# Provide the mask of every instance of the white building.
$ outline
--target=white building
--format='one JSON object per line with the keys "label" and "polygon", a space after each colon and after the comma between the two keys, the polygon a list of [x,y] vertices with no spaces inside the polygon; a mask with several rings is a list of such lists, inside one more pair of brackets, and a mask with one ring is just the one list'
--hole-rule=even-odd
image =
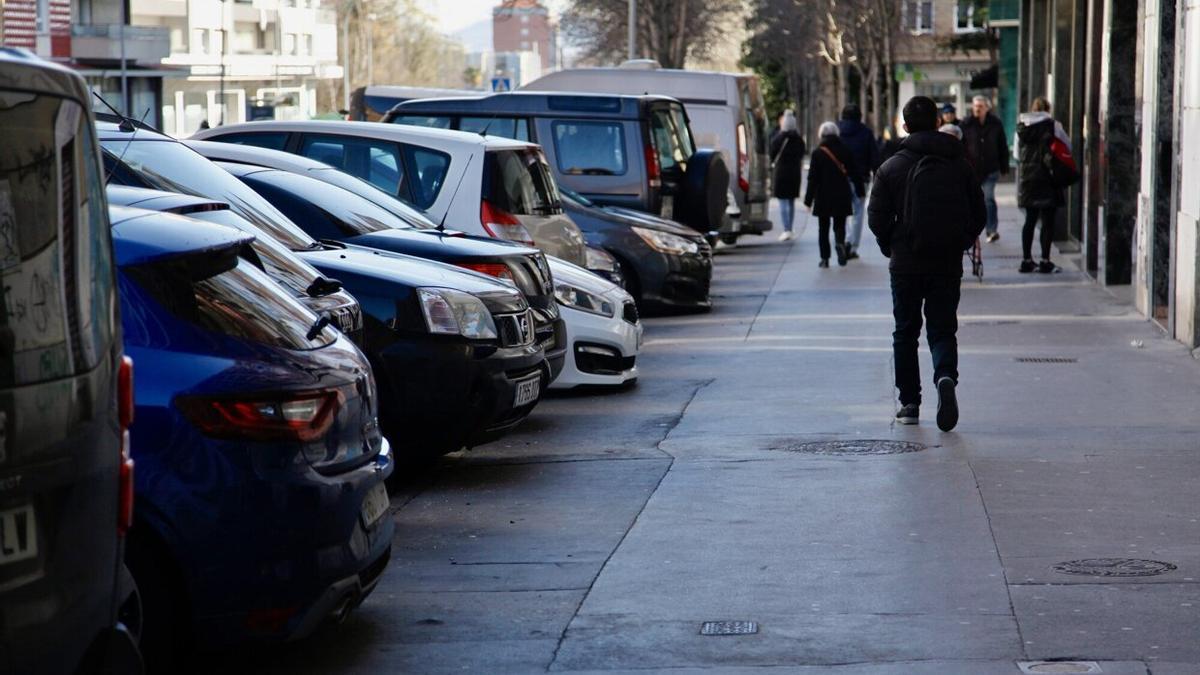
{"label": "white building", "polygon": [[337,22],[331,3],[315,0],[131,0],[132,23],[141,26],[164,26],[170,34],[170,55],[161,61],[163,66],[186,71],[188,77],[167,79],[162,86],[162,130],[178,136],[190,135],[206,122],[210,126],[264,117],[279,119],[305,119],[317,113],[317,87],[321,82],[342,77],[342,69],[338,62]]}

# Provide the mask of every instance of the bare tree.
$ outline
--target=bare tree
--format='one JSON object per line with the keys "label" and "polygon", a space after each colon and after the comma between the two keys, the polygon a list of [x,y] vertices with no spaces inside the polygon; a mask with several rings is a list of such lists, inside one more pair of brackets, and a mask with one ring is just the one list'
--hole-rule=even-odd
{"label": "bare tree", "polygon": [[[639,0],[637,7],[637,53],[642,57],[655,59],[666,68],[683,68],[691,58],[707,56],[712,45],[719,41],[729,22],[737,20],[743,9],[742,0]],[[571,41],[582,48],[586,60],[595,63],[617,63],[627,54],[628,0],[571,0],[563,14],[562,23],[566,34]]]}

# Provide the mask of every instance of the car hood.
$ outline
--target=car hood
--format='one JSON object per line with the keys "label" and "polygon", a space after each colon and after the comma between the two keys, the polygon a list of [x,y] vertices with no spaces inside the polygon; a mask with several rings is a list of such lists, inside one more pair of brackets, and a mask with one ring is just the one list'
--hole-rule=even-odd
{"label": "car hood", "polygon": [[585,208],[589,215],[620,223],[669,233],[684,237],[690,240],[699,240],[704,238],[693,229],[688,228],[673,221],[665,219],[643,212],[628,208],[609,206]]}
{"label": "car hood", "polygon": [[335,248],[321,251],[298,252],[305,260],[327,275],[341,279],[351,293],[363,292],[369,289],[356,289],[357,279],[370,286],[369,291],[373,296],[386,295],[384,285],[395,288],[397,297],[406,295],[415,287],[441,287],[467,292],[480,298],[494,312],[523,310],[527,305],[523,297],[517,289],[492,277],[443,263],[390,252],[353,246],[342,249]]}
{"label": "car hood", "polygon": [[451,231],[407,229],[391,229],[355,236],[347,239],[348,243],[439,261],[464,261],[480,258],[492,259],[516,254],[521,255],[537,254],[537,249],[488,238],[470,236]]}

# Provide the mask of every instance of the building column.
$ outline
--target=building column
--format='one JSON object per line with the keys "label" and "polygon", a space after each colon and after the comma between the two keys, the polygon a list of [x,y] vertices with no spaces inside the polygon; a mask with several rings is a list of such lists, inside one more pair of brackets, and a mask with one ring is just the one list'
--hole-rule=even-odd
{"label": "building column", "polygon": [[1140,158],[1135,116],[1137,103],[1136,86],[1138,3],[1125,0],[1106,0],[1105,5],[1105,21],[1100,112],[1101,153],[1106,166],[1103,188],[1104,217],[1100,225],[1100,267],[1098,277],[1107,285],[1130,284],[1132,276],[1132,248],[1138,189],[1136,178],[1140,173]]}

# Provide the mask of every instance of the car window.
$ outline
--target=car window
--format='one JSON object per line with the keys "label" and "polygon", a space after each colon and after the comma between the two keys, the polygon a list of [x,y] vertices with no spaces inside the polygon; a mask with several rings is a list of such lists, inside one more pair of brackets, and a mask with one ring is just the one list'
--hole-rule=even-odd
{"label": "car window", "polygon": [[530,141],[528,121],[523,118],[501,117],[462,117],[459,121],[459,130],[466,132],[478,133],[525,141]]}
{"label": "car window", "polygon": [[288,137],[287,132],[246,132],[244,133],[234,133],[220,136],[212,139],[216,141],[235,144],[247,145],[283,151],[286,145]]}
{"label": "car window", "polygon": [[[151,300],[177,318],[209,331],[243,340],[296,350],[315,349],[337,340],[337,333],[330,326],[322,329],[310,339],[307,334],[317,320],[316,315],[291,297],[282,292],[272,279],[248,261],[238,258],[233,267],[212,276],[198,280],[193,278],[193,267],[188,265],[187,260],[127,267],[122,270],[130,281],[123,289],[131,296],[126,306],[136,307]],[[126,323],[136,324],[134,317]]]}
{"label": "car window", "polygon": [[222,209],[188,214],[189,217],[230,226],[254,235],[255,239],[251,246],[260,259],[265,269],[272,278],[290,291],[296,297],[307,297],[307,289],[320,274],[315,268],[230,209]]}
{"label": "car window", "polygon": [[690,138],[685,142],[684,138],[686,134],[681,134],[676,118],[672,114],[671,110],[666,108],[657,108],[652,111],[650,119],[652,141],[659,160],[660,166],[663,170],[673,169],[677,167],[686,169],[686,161],[690,154],[686,151]]}
{"label": "car window", "polygon": [[676,104],[672,104],[670,108],[675,131],[679,139],[680,149],[683,155],[685,162],[696,150],[694,140],[691,133],[686,113],[681,105]]}
{"label": "car window", "polygon": [[446,116],[409,115],[399,115],[391,120],[392,123],[436,128],[445,129],[451,129],[452,119]]}
{"label": "car window", "polygon": [[57,379],[94,368],[112,341],[115,320],[111,248],[101,173],[95,154],[95,143],[86,109],[74,100],[47,94],[14,91],[0,88],[0,209],[0,344],[0,386],[7,387]]}
{"label": "car window", "polygon": [[384,209],[357,195],[335,186],[304,176],[277,171],[252,174],[244,179],[249,185],[283,211],[314,237],[338,239],[346,235],[357,235],[391,229],[408,228],[408,224]]}
{"label": "car window", "polygon": [[405,179],[399,146],[390,141],[339,135],[304,134],[301,141],[300,154],[322,162],[365,180],[380,189],[394,196],[406,197]]}
{"label": "car window", "polygon": [[549,215],[562,211],[556,186],[542,153],[536,147],[527,149],[491,151],[486,154],[484,183],[485,189],[484,199],[494,206],[514,215]]}
{"label": "car window", "polygon": [[450,156],[443,152],[411,145],[404,146],[409,159],[410,165],[415,174],[415,180],[410,181],[411,202],[418,208],[427,209],[434,204],[445,180],[450,164]]}
{"label": "car window", "polygon": [[603,175],[608,176],[623,175],[628,171],[623,126],[620,122],[596,122],[554,121],[551,127],[558,167],[562,173],[570,175]]}
{"label": "car window", "polygon": [[[236,212],[290,250],[303,250],[320,247],[317,243],[268,202],[233,176],[181,143],[172,141],[146,140],[127,142],[122,139],[102,141],[102,145],[109,153],[109,162],[119,157],[122,163],[138,176],[140,185],[166,191],[183,193],[225,202]],[[114,178],[120,178],[119,174],[113,173]]]}

